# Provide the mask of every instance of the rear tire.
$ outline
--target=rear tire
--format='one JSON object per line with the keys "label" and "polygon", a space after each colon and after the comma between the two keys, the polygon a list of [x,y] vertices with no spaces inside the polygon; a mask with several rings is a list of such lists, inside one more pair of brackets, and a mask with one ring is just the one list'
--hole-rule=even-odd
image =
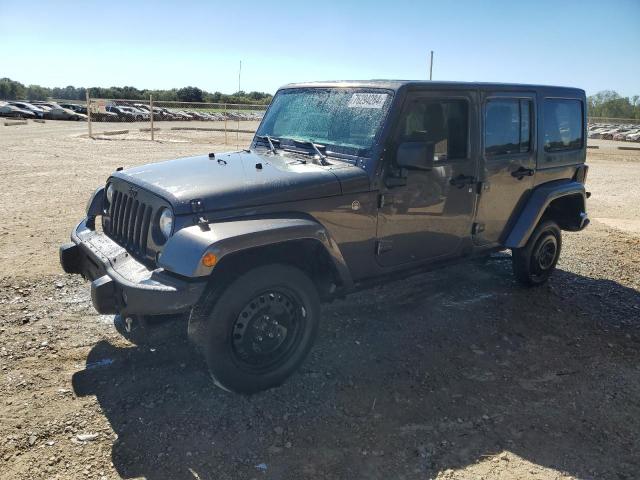
{"label": "rear tire", "polygon": [[195,308],[194,312],[205,325],[203,330],[205,338],[200,341],[209,370],[215,384],[225,390],[240,393],[251,394],[280,385],[302,364],[313,344],[318,330],[320,305],[318,293],[312,280],[301,270],[292,266],[280,264],[272,264],[254,268],[227,283],[223,288],[211,290],[202,303]]}
{"label": "rear tire", "polygon": [[543,220],[538,225],[533,232],[526,245],[522,248],[512,249],[512,261],[514,274],[518,282],[526,286],[538,286],[544,284],[554,271],[560,255],[562,242],[560,229],[556,222],[552,220]]}

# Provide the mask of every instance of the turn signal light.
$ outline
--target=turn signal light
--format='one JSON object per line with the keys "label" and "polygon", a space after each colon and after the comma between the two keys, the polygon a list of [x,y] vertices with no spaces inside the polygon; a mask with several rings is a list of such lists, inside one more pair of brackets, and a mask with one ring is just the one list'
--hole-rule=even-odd
{"label": "turn signal light", "polygon": [[216,255],[210,252],[207,252],[202,258],[202,264],[206,267],[214,267],[216,264],[218,259],[217,259]]}

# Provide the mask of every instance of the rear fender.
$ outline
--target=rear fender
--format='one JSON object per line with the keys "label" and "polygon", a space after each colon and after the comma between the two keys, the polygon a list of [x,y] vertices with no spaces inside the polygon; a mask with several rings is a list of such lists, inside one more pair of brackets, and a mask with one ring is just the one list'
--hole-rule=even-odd
{"label": "rear fender", "polygon": [[549,211],[551,205],[561,199],[572,199],[570,211],[564,212],[563,222],[557,221],[564,230],[578,231],[586,227],[589,222],[586,212],[586,194],[584,184],[574,181],[561,181],[548,183],[539,186],[534,189],[508,234],[503,244],[506,248],[521,248],[525,246],[530,236],[544,214]]}
{"label": "rear fender", "polygon": [[159,266],[167,270],[186,277],[201,277],[210,275],[215,268],[202,265],[202,257],[209,252],[215,254],[218,264],[226,256],[253,248],[277,244],[293,240],[310,239],[320,242],[328,253],[344,287],[349,291],[353,285],[351,275],[338,246],[324,226],[311,218],[261,218],[213,223],[207,226],[197,225],[181,229],[168,240],[158,262]]}

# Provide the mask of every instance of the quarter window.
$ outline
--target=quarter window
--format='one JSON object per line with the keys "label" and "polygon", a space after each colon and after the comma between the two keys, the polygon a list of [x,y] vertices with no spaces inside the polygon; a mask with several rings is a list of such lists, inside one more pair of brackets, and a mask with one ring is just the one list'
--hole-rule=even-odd
{"label": "quarter window", "polygon": [[468,152],[468,101],[455,99],[438,101],[418,98],[410,102],[401,119],[400,126],[399,142],[424,142],[433,143],[435,147],[435,161],[441,161],[467,158]]}
{"label": "quarter window", "polygon": [[583,144],[583,123],[582,102],[578,100],[560,99],[545,99],[544,104],[544,147],[547,152],[559,151],[577,149],[581,148]]}
{"label": "quarter window", "polygon": [[531,151],[531,101],[523,99],[499,99],[488,101],[486,106],[485,125],[485,153],[490,156],[506,154],[523,153]]}

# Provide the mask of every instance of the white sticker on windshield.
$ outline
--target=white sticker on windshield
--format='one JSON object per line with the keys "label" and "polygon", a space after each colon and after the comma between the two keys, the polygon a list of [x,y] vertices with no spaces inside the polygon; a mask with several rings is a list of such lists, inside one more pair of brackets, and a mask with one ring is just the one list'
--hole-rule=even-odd
{"label": "white sticker on windshield", "polygon": [[348,104],[348,108],[365,108],[382,109],[388,95],[389,94],[370,93],[354,93],[351,97]]}

